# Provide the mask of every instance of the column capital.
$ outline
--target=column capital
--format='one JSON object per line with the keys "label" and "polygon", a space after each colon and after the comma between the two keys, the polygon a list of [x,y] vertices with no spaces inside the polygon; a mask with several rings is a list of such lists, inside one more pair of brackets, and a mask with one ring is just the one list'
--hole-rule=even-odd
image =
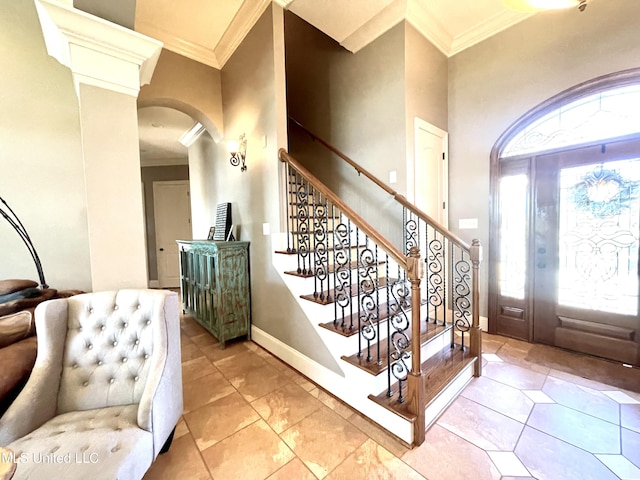
{"label": "column capital", "polygon": [[162,42],[72,7],[66,2],[51,0],[34,0],[42,29],[48,54],[71,69],[77,95],[80,84],[86,84],[137,97],[141,85],[149,83],[162,49]]}

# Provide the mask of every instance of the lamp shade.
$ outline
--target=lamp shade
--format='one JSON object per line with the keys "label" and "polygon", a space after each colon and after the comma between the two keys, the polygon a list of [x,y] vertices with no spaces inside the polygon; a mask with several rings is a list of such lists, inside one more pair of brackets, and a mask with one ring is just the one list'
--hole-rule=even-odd
{"label": "lamp shade", "polygon": [[227,146],[231,154],[235,154],[238,152],[239,148],[239,142],[235,140],[233,140],[227,142]]}
{"label": "lamp shade", "polygon": [[561,9],[575,7],[579,6],[581,2],[580,0],[503,0],[503,2],[509,9],[522,12],[532,12],[551,9]]}

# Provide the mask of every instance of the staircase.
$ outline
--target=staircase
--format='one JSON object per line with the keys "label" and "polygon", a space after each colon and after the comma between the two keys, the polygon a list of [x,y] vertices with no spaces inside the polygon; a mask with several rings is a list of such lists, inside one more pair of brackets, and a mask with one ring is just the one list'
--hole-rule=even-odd
{"label": "staircase", "polygon": [[481,375],[481,330],[479,326],[478,271],[481,253],[479,242],[467,245],[341,153],[333,152],[355,165],[357,170],[380,185],[403,206],[403,246],[399,248],[383,237],[285,150],[281,148],[278,158],[287,165],[287,224],[286,245],[274,254],[274,264],[310,320],[316,323],[341,365],[349,392],[332,392],[412,446],[423,443],[426,431],[472,377]]}

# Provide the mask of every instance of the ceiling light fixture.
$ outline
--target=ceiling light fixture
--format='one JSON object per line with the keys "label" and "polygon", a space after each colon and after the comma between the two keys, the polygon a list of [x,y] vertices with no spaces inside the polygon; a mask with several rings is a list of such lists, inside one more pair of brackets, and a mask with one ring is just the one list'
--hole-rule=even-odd
{"label": "ceiling light fixture", "polygon": [[246,157],[247,141],[246,136],[243,132],[239,137],[238,141],[229,141],[227,145],[231,155],[230,162],[232,166],[236,166],[241,165],[241,173],[247,170],[245,162]]}
{"label": "ceiling light fixture", "polygon": [[577,7],[580,12],[584,11],[587,6],[587,0],[503,0],[504,3],[509,9],[521,12],[533,12],[554,9],[563,9]]}

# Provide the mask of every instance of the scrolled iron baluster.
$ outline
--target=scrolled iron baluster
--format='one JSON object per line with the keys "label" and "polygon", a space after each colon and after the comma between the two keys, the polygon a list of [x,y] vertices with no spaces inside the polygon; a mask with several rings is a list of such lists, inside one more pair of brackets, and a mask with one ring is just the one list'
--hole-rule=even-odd
{"label": "scrolled iron baluster", "polygon": [[470,284],[471,276],[471,262],[464,259],[464,251],[459,260],[455,262],[454,289],[454,324],[457,330],[461,332],[462,336],[461,346],[464,350],[464,334],[470,330],[471,326],[471,318],[472,314],[471,309],[471,288]]}
{"label": "scrolled iron baluster", "polygon": [[406,252],[410,251],[411,247],[419,247],[419,229],[418,222],[414,217],[412,213],[407,217],[406,216],[404,226],[405,240],[405,248]]}
{"label": "scrolled iron baluster", "polygon": [[[427,256],[425,260],[427,268],[427,298],[430,310],[432,306],[435,312],[434,319],[434,323],[438,324],[438,309],[444,305],[444,276],[443,272],[444,268],[444,256],[443,251],[444,249],[442,241],[435,236],[428,244]],[[446,312],[443,321],[446,326]]]}
{"label": "scrolled iron baluster", "polygon": [[297,185],[296,198],[298,225],[298,255],[299,259],[298,274],[305,274],[311,273],[310,262],[310,240],[309,217],[309,185],[303,178],[301,183]]}
{"label": "scrolled iron baluster", "polygon": [[[351,313],[351,279],[350,256],[350,224],[340,223],[334,226],[334,292],[336,313],[333,325],[337,326],[339,317],[336,309],[340,308],[342,321],[341,328],[345,327],[345,320],[346,315]],[[352,315],[351,318],[350,329],[354,329]]]}
{"label": "scrolled iron baluster", "polygon": [[[390,312],[389,323],[393,330],[390,336],[391,347],[389,350],[389,372],[398,382],[398,402],[403,403],[405,399],[402,393],[402,385],[407,379],[410,370],[406,362],[411,358],[411,342],[406,332],[410,328],[409,316],[406,309],[409,305],[408,299],[411,292],[405,282],[396,282],[391,289],[394,300],[394,308],[393,313]],[[394,393],[391,387],[391,378],[389,375],[387,396],[392,397]]]}
{"label": "scrolled iron baluster", "polygon": [[317,202],[314,194],[314,201],[313,210],[315,266],[314,282],[315,286],[314,296],[324,301],[325,297],[324,291],[326,286],[328,291],[328,248],[327,244],[328,238],[328,230],[327,215],[328,207],[327,202],[323,200],[320,195]]}
{"label": "scrolled iron baluster", "polygon": [[[369,239],[366,238],[365,248],[359,251],[357,264],[359,291],[358,302],[360,307],[359,314],[359,327],[361,335],[367,342],[367,361],[372,361],[371,350],[371,343],[377,339],[375,324],[378,319],[378,308],[376,296],[377,288],[377,275],[376,277],[377,266],[374,252],[369,246]],[[362,351],[360,348],[358,355],[362,356]]]}

